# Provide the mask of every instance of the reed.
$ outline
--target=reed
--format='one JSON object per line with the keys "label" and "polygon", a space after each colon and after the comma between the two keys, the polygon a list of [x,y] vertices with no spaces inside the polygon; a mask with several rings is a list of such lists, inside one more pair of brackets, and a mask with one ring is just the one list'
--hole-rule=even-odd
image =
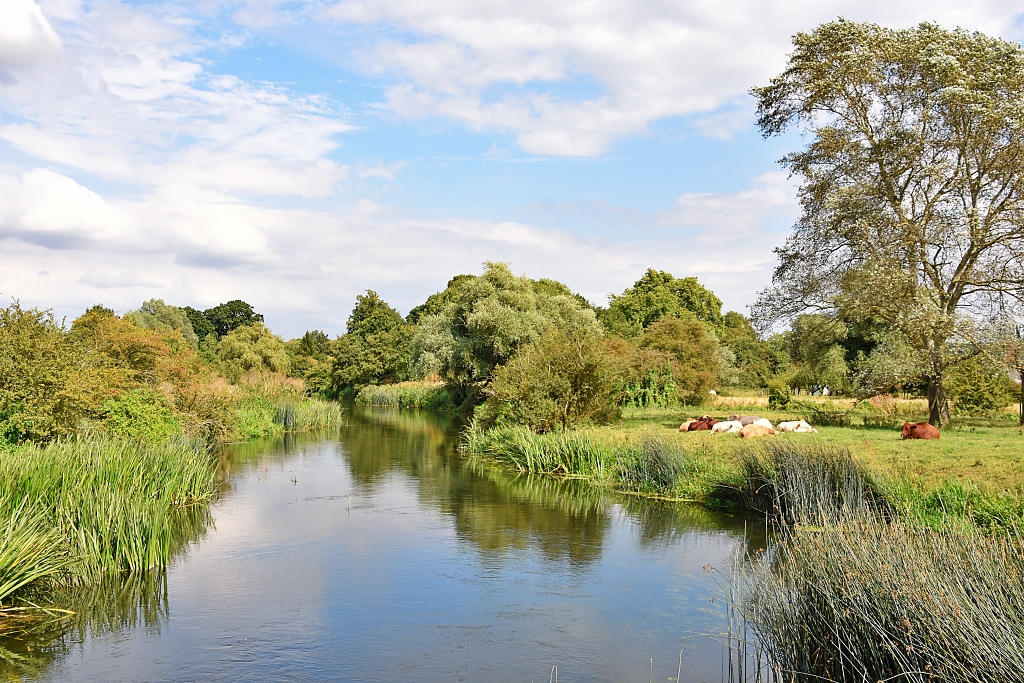
{"label": "reed", "polygon": [[423,382],[402,382],[402,383],[383,385],[369,385],[360,389],[355,399],[357,404],[378,407],[392,407],[429,410],[443,412],[454,412],[455,407],[451,391],[442,384],[435,384]]}
{"label": "reed", "polygon": [[0,602],[7,601],[22,589],[60,574],[66,570],[70,561],[64,540],[59,531],[47,525],[45,511],[30,508],[27,499],[10,511],[5,525],[0,530]]}
{"label": "reed", "polygon": [[722,493],[742,508],[758,512],[785,523],[826,523],[885,512],[888,507],[883,496],[862,465],[856,462],[847,447],[818,442],[798,443],[790,441],[772,441],[739,449],[737,456],[740,467],[739,484],[721,484]]}
{"label": "reed", "polygon": [[992,536],[957,527],[938,532],[921,526],[891,523],[870,516],[820,528],[796,527],[788,529],[770,551],[753,563],[746,581],[745,615],[778,678],[787,682],[836,681],[906,681],[914,683],[1024,680],[1024,543],[1019,533]]}
{"label": "reed", "polygon": [[[58,563],[62,579],[74,583],[97,579],[105,573],[165,568],[174,552],[195,537],[194,508],[213,499],[216,466],[203,443],[181,437],[155,445],[97,437],[77,440],[54,442],[44,446],[29,445],[9,452],[0,461],[0,519],[8,519],[8,537],[25,546],[31,542],[45,547],[47,559],[41,566],[49,568]],[[43,536],[32,536],[27,520],[21,528],[21,515],[29,515]],[[9,532],[13,529],[22,529],[22,535]]]}
{"label": "reed", "polygon": [[500,426],[484,431],[474,423],[463,434],[463,449],[490,458],[515,471],[588,477],[604,480],[610,472],[610,466],[615,460],[614,449],[593,439],[589,433],[584,431],[569,431],[537,435],[528,428],[519,426]]}
{"label": "reed", "polygon": [[326,429],[334,429],[344,425],[344,412],[342,406],[338,403],[312,397],[297,401],[278,401],[276,408],[275,423],[281,425],[286,432],[308,431]]}
{"label": "reed", "polygon": [[630,490],[663,493],[674,489],[678,480],[687,475],[687,456],[677,445],[667,443],[663,440],[645,436],[639,446],[623,449],[616,454],[616,475],[622,486]]}

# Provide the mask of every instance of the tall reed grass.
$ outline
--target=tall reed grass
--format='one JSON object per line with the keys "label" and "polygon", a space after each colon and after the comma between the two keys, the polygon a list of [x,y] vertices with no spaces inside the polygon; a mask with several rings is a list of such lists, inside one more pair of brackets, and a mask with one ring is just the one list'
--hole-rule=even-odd
{"label": "tall reed grass", "polygon": [[342,406],[335,402],[312,397],[297,401],[278,401],[276,408],[275,423],[280,424],[286,432],[307,431],[326,429],[334,429],[344,425],[344,412]]}
{"label": "tall reed grass", "polygon": [[787,682],[836,681],[846,682],[905,681],[912,683],[976,683],[982,681],[1024,681],[1024,544],[1019,533],[993,536],[962,528],[948,528],[941,532],[914,525],[891,523],[869,516],[819,528],[795,527],[788,530],[763,559],[756,561],[747,580],[746,616],[779,679]]}
{"label": "tall reed grass", "polygon": [[487,430],[482,430],[474,423],[463,434],[463,449],[487,457],[515,471],[590,477],[603,480],[610,472],[609,466],[615,461],[614,449],[595,440],[586,431],[569,431],[537,435],[528,428],[519,426],[500,426]]}
{"label": "tall reed grass", "polygon": [[885,512],[888,508],[875,483],[846,447],[810,442],[771,441],[740,449],[737,454],[740,468],[739,485],[723,483],[720,489],[743,509],[755,511],[785,523],[823,523]]}
{"label": "tall reed grass", "polygon": [[[195,537],[194,508],[212,500],[216,465],[202,442],[180,438],[153,445],[98,437],[17,448],[0,458],[0,518],[9,520],[0,540],[3,558],[39,557],[26,564],[44,568],[47,576],[59,572],[64,581],[77,582],[93,580],[108,572],[141,571],[164,568],[176,550]],[[22,564],[17,559],[7,562],[12,566]]]}
{"label": "tall reed grass", "polygon": [[380,407],[392,407],[438,411],[453,411],[455,407],[451,393],[443,384],[433,384],[422,382],[404,382],[395,384],[381,385],[369,385],[362,388],[356,396],[355,402],[361,405]]}

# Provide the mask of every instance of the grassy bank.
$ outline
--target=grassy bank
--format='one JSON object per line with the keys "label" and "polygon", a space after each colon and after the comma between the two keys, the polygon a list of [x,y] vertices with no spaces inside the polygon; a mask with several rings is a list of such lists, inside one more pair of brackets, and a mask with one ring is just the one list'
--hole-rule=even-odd
{"label": "grassy bank", "polygon": [[[723,487],[741,486],[745,476],[743,453],[750,450],[752,443],[730,435],[712,435],[706,432],[678,433],[678,425],[689,416],[707,413],[724,420],[731,411],[766,416],[774,422],[814,416],[804,414],[730,405],[625,411],[619,422],[582,431],[536,435],[524,429],[504,428],[483,432],[471,429],[466,434],[465,449],[494,460],[514,470],[590,478],[603,485],[667,498],[697,501],[713,507],[735,503],[722,497]],[[1024,523],[1024,437],[1012,421],[1000,419],[958,421],[944,430],[939,441],[902,441],[897,424],[880,426],[876,423],[840,426],[818,425],[819,434],[779,434],[760,441],[821,449],[832,448],[848,451],[891,507],[907,519],[915,519],[933,526],[958,518],[988,528],[1003,528]]]}

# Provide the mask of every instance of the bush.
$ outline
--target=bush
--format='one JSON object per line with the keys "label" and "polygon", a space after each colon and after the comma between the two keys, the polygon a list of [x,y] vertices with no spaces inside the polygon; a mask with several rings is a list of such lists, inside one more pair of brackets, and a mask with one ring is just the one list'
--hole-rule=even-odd
{"label": "bush", "polygon": [[507,423],[526,426],[539,433],[547,432],[557,428],[566,429],[590,422],[607,422],[616,415],[614,397],[617,381],[614,365],[607,358],[600,339],[583,328],[571,332],[553,331],[536,342],[526,346],[508,362],[495,370],[493,380],[485,391],[487,398],[479,410],[483,425]]}
{"label": "bush", "polygon": [[103,403],[101,410],[107,430],[114,435],[131,438],[154,444],[169,438],[180,431],[181,424],[168,405],[166,397],[158,394],[150,389],[138,389],[108,400]]}

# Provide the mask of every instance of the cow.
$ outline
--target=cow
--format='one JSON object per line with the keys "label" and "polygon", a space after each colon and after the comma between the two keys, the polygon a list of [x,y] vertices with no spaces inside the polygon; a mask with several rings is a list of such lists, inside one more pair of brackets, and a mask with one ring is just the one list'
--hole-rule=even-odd
{"label": "cow", "polygon": [[739,431],[739,438],[754,438],[774,434],[776,430],[756,424],[752,424],[743,427]]}
{"label": "cow", "polygon": [[938,429],[932,425],[926,422],[918,423],[903,423],[901,439],[940,439],[940,433]]}
{"label": "cow", "polygon": [[714,434],[739,432],[742,427],[741,423],[738,421],[725,421],[723,422],[719,422],[712,426],[711,431]]}
{"label": "cow", "polygon": [[798,421],[793,421],[781,422],[775,427],[778,432],[811,433],[817,433],[817,430],[805,421],[803,419]]}
{"label": "cow", "polygon": [[704,416],[697,418],[689,424],[687,431],[705,431],[711,429],[719,421],[707,415]]}
{"label": "cow", "polygon": [[687,432],[690,425],[698,420],[691,418],[683,422],[680,426],[678,430],[680,432]]}
{"label": "cow", "polygon": [[773,424],[768,420],[763,418],[759,418],[750,424],[763,427],[769,429],[773,434],[775,431]]}
{"label": "cow", "polygon": [[749,416],[744,416],[737,414],[731,414],[728,419],[730,421],[738,421],[744,426],[755,423],[759,419],[759,416],[747,415]]}

